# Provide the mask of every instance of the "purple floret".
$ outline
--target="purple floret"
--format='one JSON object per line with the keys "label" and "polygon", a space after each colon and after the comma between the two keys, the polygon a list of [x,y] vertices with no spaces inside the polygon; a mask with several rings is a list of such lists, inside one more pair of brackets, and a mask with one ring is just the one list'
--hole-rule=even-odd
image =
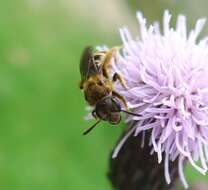
{"label": "purple floret", "polygon": [[[183,173],[183,161],[187,159],[196,170],[205,175],[207,171],[208,149],[208,42],[208,37],[198,41],[197,38],[203,28],[206,19],[199,19],[196,23],[195,28],[188,33],[186,30],[186,17],[183,15],[179,15],[177,21],[175,30],[169,26],[171,16],[168,11],[165,11],[163,19],[163,29],[161,33],[159,25],[156,21],[153,25],[146,26],[146,21],[140,12],[137,15],[140,26],[140,37],[134,40],[126,27],[120,30],[121,36],[123,43],[123,51],[119,56],[119,63],[113,66],[114,71],[119,73],[125,79],[129,89],[127,91],[118,84],[116,85],[117,91],[123,95],[128,102],[129,108],[141,116],[126,116],[126,122],[136,121],[137,123],[121,141],[114,152],[113,157],[116,157],[126,139],[133,133],[137,136],[139,133],[143,133],[144,139],[147,129],[151,134],[149,144],[152,148],[152,153],[156,152],[158,156],[158,164],[164,159],[165,165],[164,170],[166,181],[169,185],[171,181],[169,173],[169,163],[178,159],[178,168],[180,178],[185,188],[189,188]],[[195,162],[201,161],[199,165]]]}

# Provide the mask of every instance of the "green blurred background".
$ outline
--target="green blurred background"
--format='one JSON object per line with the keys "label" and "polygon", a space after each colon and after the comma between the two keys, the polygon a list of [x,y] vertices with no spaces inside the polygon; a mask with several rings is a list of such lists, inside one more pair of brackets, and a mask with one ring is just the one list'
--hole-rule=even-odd
{"label": "green blurred background", "polygon": [[[2,0],[0,4],[0,133],[0,190],[7,190],[72,190],[76,189],[93,190],[110,190],[111,187],[106,177],[109,155],[123,127],[111,127],[107,124],[103,124],[88,136],[83,137],[82,132],[93,123],[82,119],[86,114],[85,108],[86,104],[78,87],[79,77],[79,57],[85,45],[100,45],[105,44],[109,46],[119,45],[121,43],[118,31],[119,26],[127,25],[135,33],[138,27],[136,21],[135,14],[136,10],[142,11],[150,22],[156,19],[162,19],[163,9],[169,9],[175,18],[178,13],[185,13],[188,17],[190,27],[198,17],[206,16],[207,1],[202,1],[164,0],[107,0],[103,1],[89,0]],[[189,181],[193,182],[202,177],[188,167],[186,173]]]}

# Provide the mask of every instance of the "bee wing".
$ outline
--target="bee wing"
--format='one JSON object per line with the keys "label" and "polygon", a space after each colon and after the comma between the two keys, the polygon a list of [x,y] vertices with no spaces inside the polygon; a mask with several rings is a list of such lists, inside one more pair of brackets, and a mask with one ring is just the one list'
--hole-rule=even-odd
{"label": "bee wing", "polygon": [[82,81],[86,80],[88,78],[93,75],[97,74],[99,71],[98,66],[95,64],[94,59],[93,52],[93,48],[89,46],[85,48],[82,54],[80,62],[80,72]]}

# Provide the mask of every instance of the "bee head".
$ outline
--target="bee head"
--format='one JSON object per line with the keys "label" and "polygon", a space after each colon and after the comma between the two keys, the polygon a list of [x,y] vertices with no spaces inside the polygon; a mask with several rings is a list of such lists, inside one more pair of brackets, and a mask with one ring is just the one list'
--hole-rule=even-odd
{"label": "bee head", "polygon": [[106,96],[108,97],[105,97],[98,102],[97,103],[95,109],[96,115],[102,120],[107,121],[112,124],[118,124],[120,122],[121,118],[120,112],[121,108],[120,103],[115,97],[111,96]]}

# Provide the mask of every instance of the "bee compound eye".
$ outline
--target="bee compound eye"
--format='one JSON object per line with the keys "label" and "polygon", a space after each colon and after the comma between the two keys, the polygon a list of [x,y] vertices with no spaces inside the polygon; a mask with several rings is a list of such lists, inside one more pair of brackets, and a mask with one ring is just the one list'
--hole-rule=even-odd
{"label": "bee compound eye", "polygon": [[109,122],[114,125],[118,124],[121,120],[121,118],[120,113],[116,112],[115,113],[111,113],[110,117]]}

